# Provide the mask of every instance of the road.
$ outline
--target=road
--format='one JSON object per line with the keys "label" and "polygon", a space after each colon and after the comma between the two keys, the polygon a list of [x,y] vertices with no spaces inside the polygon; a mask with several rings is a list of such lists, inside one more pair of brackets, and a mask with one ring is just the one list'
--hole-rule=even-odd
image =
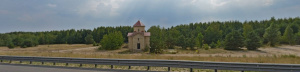
{"label": "road", "polygon": [[14,64],[8,64],[0,63],[0,72],[146,72],[144,71],[125,70],[120,70],[104,69],[100,69],[90,68],[86,68],[70,67],[66,67],[52,66],[48,66],[34,65],[30,65]]}

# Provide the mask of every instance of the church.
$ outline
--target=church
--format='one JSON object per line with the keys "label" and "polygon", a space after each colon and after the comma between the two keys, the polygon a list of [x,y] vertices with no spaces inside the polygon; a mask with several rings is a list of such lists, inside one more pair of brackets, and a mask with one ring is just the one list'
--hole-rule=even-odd
{"label": "church", "polygon": [[144,47],[148,46],[150,49],[150,32],[146,32],[145,29],[145,25],[139,20],[133,25],[134,31],[135,32],[132,32],[128,33],[128,48],[132,51],[140,51],[144,49],[146,48]]}

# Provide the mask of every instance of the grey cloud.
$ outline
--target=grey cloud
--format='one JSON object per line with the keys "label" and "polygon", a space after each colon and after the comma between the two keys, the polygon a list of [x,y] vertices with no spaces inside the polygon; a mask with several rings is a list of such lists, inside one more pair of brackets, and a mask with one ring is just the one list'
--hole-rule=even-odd
{"label": "grey cloud", "polygon": [[1,29],[0,33],[15,31],[41,31],[58,30],[75,28],[76,29],[91,29],[100,26],[113,26],[128,25],[130,26],[134,23],[139,19],[145,24],[146,24],[148,28],[153,25],[159,25],[167,27],[194,22],[202,22],[213,21],[220,20],[218,21],[237,20],[243,21],[246,20],[259,20],[268,19],[273,16],[278,18],[285,17],[295,17],[300,15],[300,1],[296,0],[27,0],[23,1],[17,0],[0,0],[0,21]]}

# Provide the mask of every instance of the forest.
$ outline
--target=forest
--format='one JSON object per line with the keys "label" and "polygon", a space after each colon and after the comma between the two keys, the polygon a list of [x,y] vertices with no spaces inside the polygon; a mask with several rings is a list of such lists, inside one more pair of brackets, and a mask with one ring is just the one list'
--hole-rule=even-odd
{"label": "forest", "polygon": [[[234,20],[232,21],[227,21],[219,22],[221,21],[201,22],[193,23],[176,25],[168,28],[157,26],[151,26],[146,32],[151,32],[150,43],[151,48],[150,52],[156,53],[160,53],[162,49],[173,49],[177,46],[183,49],[188,49],[192,50],[200,48],[208,49],[213,48],[223,48],[227,50],[237,50],[245,46],[249,50],[255,50],[263,45],[274,46],[282,44],[287,44],[291,45],[300,44],[300,17],[290,18],[278,18],[272,17],[268,20],[254,21],[245,21],[243,22]],[[54,31],[34,32],[20,32],[0,33],[0,46],[6,46],[12,48],[19,46],[22,48],[30,47],[39,45],[50,44],[97,44],[101,43],[102,39],[108,37],[103,37],[110,33],[121,32],[123,38],[123,42],[127,43],[127,33],[133,31],[132,26],[102,27],[93,28],[93,30],[85,29],[76,30],[74,29]],[[114,35],[120,35],[119,33]]]}

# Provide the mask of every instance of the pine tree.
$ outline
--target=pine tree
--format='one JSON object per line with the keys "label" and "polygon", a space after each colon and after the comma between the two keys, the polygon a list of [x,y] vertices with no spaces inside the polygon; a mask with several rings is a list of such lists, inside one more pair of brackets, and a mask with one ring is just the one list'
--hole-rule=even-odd
{"label": "pine tree", "polygon": [[227,35],[226,36],[224,45],[225,45],[224,49],[229,50],[239,50],[242,46],[243,48],[243,37],[238,31],[234,31],[232,32]]}
{"label": "pine tree", "polygon": [[257,50],[257,47],[258,49],[261,45],[261,42],[259,37],[256,32],[252,31],[253,32],[248,33],[246,37],[245,44],[246,48],[249,50]]}
{"label": "pine tree", "polygon": [[281,37],[281,32],[280,32],[278,27],[277,29],[277,27],[273,22],[265,31],[264,35],[263,36],[266,41],[267,41],[270,46],[275,46],[279,41],[280,35]]}
{"label": "pine tree", "polygon": [[296,44],[300,44],[300,31],[294,35]]}
{"label": "pine tree", "polygon": [[198,36],[196,38],[196,45],[198,48],[202,48],[203,44],[203,37],[202,33],[198,33]]}
{"label": "pine tree", "polygon": [[294,41],[293,28],[292,30],[291,26],[287,26],[284,33],[282,37],[284,42],[286,42],[290,44],[291,45]]}
{"label": "pine tree", "polygon": [[253,29],[252,26],[249,24],[243,24],[243,36],[246,37],[248,33],[249,34]]}

